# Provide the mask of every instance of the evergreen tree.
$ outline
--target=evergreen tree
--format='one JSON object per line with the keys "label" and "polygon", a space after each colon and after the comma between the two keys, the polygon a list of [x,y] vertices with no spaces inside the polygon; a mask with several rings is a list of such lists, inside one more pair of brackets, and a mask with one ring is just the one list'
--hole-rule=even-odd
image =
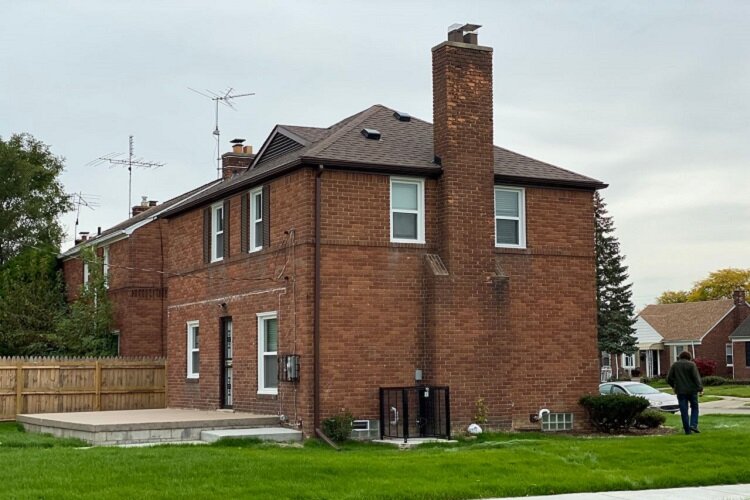
{"label": "evergreen tree", "polygon": [[595,215],[597,282],[598,332],[598,345],[600,351],[615,354],[633,354],[637,351],[633,325],[635,322],[631,286],[628,282],[627,266],[623,265],[623,257],[620,253],[620,245],[614,234],[614,227],[612,219],[608,214],[604,201],[597,191],[594,196]]}

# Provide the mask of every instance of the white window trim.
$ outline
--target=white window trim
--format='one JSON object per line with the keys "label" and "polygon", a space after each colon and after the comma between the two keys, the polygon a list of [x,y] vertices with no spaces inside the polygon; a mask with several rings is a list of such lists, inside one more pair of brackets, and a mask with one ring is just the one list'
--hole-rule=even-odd
{"label": "white window trim", "polygon": [[199,371],[200,367],[198,367],[198,371],[194,371],[192,364],[192,352],[200,352],[200,343],[197,349],[192,347],[193,343],[194,328],[199,327],[199,321],[188,321],[186,324],[187,342],[186,346],[187,360],[187,372],[186,378],[191,379],[199,379]]}
{"label": "white window trim", "polygon": [[[728,368],[729,367],[733,367],[734,365],[733,360],[734,362],[733,347],[733,342],[732,342],[725,344],[725,362],[727,361],[727,357],[731,355],[732,359],[732,363],[726,363]],[[727,348],[729,348],[729,352],[727,352]]]}
{"label": "white window trim", "polygon": [[[256,222],[264,222],[264,214],[262,213],[263,207],[263,188],[262,186],[249,192],[249,200],[250,208],[248,217],[250,226],[249,231],[250,237],[249,252],[253,252],[261,250],[263,247],[262,242],[260,246],[255,246],[256,238]],[[255,198],[259,196],[261,200],[261,218],[257,219]]]}
{"label": "white window trim", "polygon": [[109,280],[110,258],[110,250],[108,245],[103,247],[103,270],[104,284],[105,288],[109,288]]}
{"label": "white window trim", "polygon": [[[277,328],[278,326],[278,313],[275,311],[256,313],[257,318],[258,340],[257,346],[258,356],[258,394],[273,395],[278,395],[278,388],[266,388],[265,383],[264,356],[274,354],[278,357],[278,351],[265,351],[265,320],[272,319],[277,319]],[[278,347],[278,337],[277,339],[277,349]]]}
{"label": "white window trim", "polygon": [[[634,369],[635,367],[635,354],[630,354],[630,355],[623,353],[622,356],[622,368],[627,369]],[[627,363],[628,358],[632,358],[632,363]]]}
{"label": "white window trim", "polygon": [[83,260],[83,285],[85,286],[88,284],[90,276],[89,267],[89,265],[85,258]]}
{"label": "white window trim", "polygon": [[222,231],[217,231],[216,218],[216,213],[218,210],[222,210],[222,218],[226,221],[226,214],[224,214],[224,203],[222,201],[211,205],[211,262],[217,262],[223,260],[223,251],[221,255],[217,255],[218,246],[216,243],[218,234],[221,234],[223,238],[224,230],[227,228],[222,228]]}
{"label": "white window trim", "polygon": [[[494,194],[495,198],[498,191],[513,191],[519,193],[519,217],[497,216],[495,213],[495,209],[494,196],[493,199],[493,206],[495,242],[495,248],[515,248],[526,249],[526,224],[525,201],[525,189],[523,188],[495,185],[494,190]],[[519,244],[498,243],[497,240],[497,219],[506,220],[519,220]]]}
{"label": "white window trim", "polygon": [[[425,203],[424,179],[419,178],[397,177],[390,177],[389,195],[390,201],[390,241],[394,243],[408,243],[425,244]],[[417,239],[396,238],[393,236],[394,232],[393,183],[400,183],[417,185],[418,192],[417,197],[418,206],[416,211],[399,209],[397,213],[406,213],[417,214]]]}

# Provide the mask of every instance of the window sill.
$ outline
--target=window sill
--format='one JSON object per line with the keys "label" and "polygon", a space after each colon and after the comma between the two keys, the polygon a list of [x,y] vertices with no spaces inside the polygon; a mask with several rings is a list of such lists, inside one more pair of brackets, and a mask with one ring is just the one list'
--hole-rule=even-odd
{"label": "window sill", "polygon": [[199,377],[197,376],[190,376],[186,377],[186,382],[189,383],[198,383],[199,381]]}
{"label": "window sill", "polygon": [[257,391],[257,394],[263,396],[277,396],[278,394],[278,390],[276,389],[267,389],[265,390],[261,390]]}

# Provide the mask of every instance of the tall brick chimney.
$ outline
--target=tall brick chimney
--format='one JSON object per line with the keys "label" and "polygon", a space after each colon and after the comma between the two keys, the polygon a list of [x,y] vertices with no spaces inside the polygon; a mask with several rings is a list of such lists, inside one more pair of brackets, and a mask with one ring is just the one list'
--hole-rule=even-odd
{"label": "tall brick chimney", "polygon": [[[492,48],[477,45],[478,24],[454,25],[449,28],[448,39],[432,49],[433,73],[434,157],[443,167],[441,182],[442,193],[440,206],[441,252],[449,271],[454,274],[467,271],[476,272],[479,260],[487,272],[493,271],[490,262],[494,246],[493,96],[492,89]],[[483,259],[477,259],[477,252],[483,252]]]}
{"label": "tall brick chimney", "polygon": [[252,146],[247,146],[243,145],[245,139],[236,138],[229,142],[232,144],[232,151],[222,154],[222,178],[227,179],[246,171],[252,163],[255,157]]}
{"label": "tall brick chimney", "polygon": [[740,288],[737,289],[733,291],[733,295],[734,305],[739,306],[740,306],[746,303],[746,297],[745,290]]}
{"label": "tall brick chimney", "polygon": [[424,284],[426,293],[424,354],[423,371],[425,385],[447,385],[451,392],[451,420],[463,424],[471,421],[478,398],[487,398],[489,411],[496,415],[503,411],[498,405],[499,398],[493,395],[495,381],[505,376],[504,365],[498,365],[499,361],[507,362],[510,344],[506,331],[507,319],[501,317],[504,307],[501,281],[496,279],[494,235],[494,212],[492,48],[477,45],[476,25],[451,25],[447,40],[432,49],[433,70],[434,156],[443,169],[439,181],[438,198],[439,254],[447,270],[442,276],[428,274]]}

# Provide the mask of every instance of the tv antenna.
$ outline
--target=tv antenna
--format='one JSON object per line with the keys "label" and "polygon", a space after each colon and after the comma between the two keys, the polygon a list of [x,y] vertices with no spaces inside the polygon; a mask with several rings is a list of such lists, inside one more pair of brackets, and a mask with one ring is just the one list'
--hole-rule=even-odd
{"label": "tv antenna", "polygon": [[128,188],[128,206],[127,217],[130,218],[132,203],[132,167],[151,168],[158,168],[166,165],[161,162],[154,162],[144,161],[142,158],[134,156],[134,135],[129,135],[129,149],[127,158],[119,158],[123,153],[110,153],[94,160],[86,164],[88,166],[96,166],[105,163],[109,163],[110,167],[116,165],[127,166],[129,179]]}
{"label": "tv antenna", "polygon": [[216,142],[216,146],[217,156],[216,160],[217,164],[217,178],[221,178],[222,175],[221,168],[220,132],[219,127],[219,103],[221,103],[233,110],[236,111],[236,108],[232,102],[232,100],[237,98],[255,95],[255,93],[251,93],[231,94],[235,90],[231,87],[222,94],[211,91],[206,89],[204,92],[188,87],[188,89],[200,95],[210,99],[215,102],[215,130],[211,133],[215,136]]}
{"label": "tv antenna", "polygon": [[78,233],[77,230],[79,223],[80,212],[82,206],[93,210],[101,205],[99,203],[100,198],[98,195],[88,194],[84,194],[81,192],[71,194],[70,196],[71,200],[76,207],[76,216],[73,234],[75,238]]}

